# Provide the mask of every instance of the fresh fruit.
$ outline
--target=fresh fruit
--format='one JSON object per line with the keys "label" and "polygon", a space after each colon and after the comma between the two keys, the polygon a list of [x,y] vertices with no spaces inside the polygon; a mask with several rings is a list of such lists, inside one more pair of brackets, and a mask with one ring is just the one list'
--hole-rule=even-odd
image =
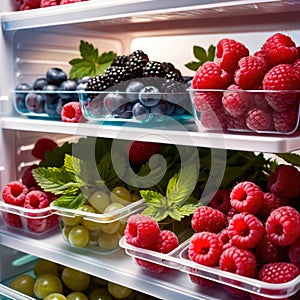
{"label": "fresh fruit", "polygon": [[53,293],[48,295],[42,300],[67,300],[67,299],[63,294],[59,293]]}
{"label": "fresh fruit", "polygon": [[[64,100],[69,100],[71,101],[76,100],[77,96],[76,98],[77,94],[75,93],[74,93],[77,89],[77,82],[73,80],[68,79],[64,81],[59,85],[59,87],[60,93],[58,93],[59,97]],[[67,93],[69,91],[72,93]]]}
{"label": "fresh fruit", "polygon": [[85,119],[82,114],[80,103],[72,101],[73,102],[69,102],[63,106],[61,113],[61,117],[63,122],[67,122],[74,123],[83,122]]}
{"label": "fresh fruit", "polygon": [[132,202],[132,199],[131,194],[127,188],[121,186],[117,186],[112,189],[110,193],[110,199],[112,203],[119,203],[125,205],[126,205],[130,202]]}
{"label": "fresh fruit", "polygon": [[66,300],[88,300],[88,298],[84,293],[80,292],[73,292],[69,294],[68,293]]}
{"label": "fresh fruit", "polygon": [[61,280],[58,276],[51,274],[42,274],[36,278],[34,285],[34,293],[38,298],[42,299],[49,295],[49,294],[56,293],[60,293],[60,295],[63,291],[63,285]]}
{"label": "fresh fruit", "polygon": [[28,188],[22,183],[18,181],[11,181],[3,188],[2,193],[2,197],[5,203],[18,206],[23,206],[26,196],[28,192]]}
{"label": "fresh fruit", "polygon": [[126,146],[126,148],[128,152],[129,161],[134,164],[139,165],[143,164],[144,163],[150,159],[152,155],[157,154],[159,154],[161,150],[161,147],[159,143],[151,142],[136,141],[132,142],[129,142]]}
{"label": "fresh fruit", "polygon": [[61,277],[62,281],[66,287],[73,291],[80,292],[85,291],[88,287],[90,283],[91,277],[89,274],[85,273],[69,267],[65,267],[61,273]]}
{"label": "fresh fruit", "polygon": [[51,152],[56,148],[58,147],[58,145],[53,139],[47,138],[39,138],[35,143],[31,153],[32,153],[33,156],[39,159],[43,160],[45,159],[45,155],[48,151]]}
{"label": "fresh fruit", "polygon": [[225,214],[231,209],[230,196],[230,192],[227,190],[223,189],[219,189],[214,195],[210,201],[208,205],[213,208],[218,210]]}
{"label": "fresh fruit", "polygon": [[289,255],[290,262],[294,264],[300,269],[300,238],[298,238],[297,241],[290,245],[288,252],[288,257]]}
{"label": "fresh fruit", "polygon": [[13,279],[14,280],[10,283],[10,287],[15,290],[19,292],[29,296],[32,297],[34,296],[34,288],[35,278],[32,276],[28,274],[22,274]]}
{"label": "fresh fruit", "polygon": [[22,205],[26,208],[31,209],[41,209],[49,206],[49,202],[47,194],[41,191],[37,190],[32,190],[27,193],[25,198],[24,205]]}
{"label": "fresh fruit", "polygon": [[271,241],[275,244],[281,246],[287,246],[293,244],[297,240],[300,235],[300,213],[295,209],[289,206],[281,206],[271,212],[270,216],[266,219],[265,229]]}
{"label": "fresh fruit", "polygon": [[36,164],[34,164],[26,168],[22,176],[21,180],[24,185],[28,188],[37,188],[38,186],[38,185],[32,174],[32,170],[36,168],[37,168],[38,165]]}
{"label": "fresh fruit", "polygon": [[102,213],[103,213],[105,209],[110,203],[110,198],[106,192],[99,190],[97,191],[96,191],[88,198],[88,202],[98,211]]}
{"label": "fresh fruit", "polygon": [[141,103],[142,104],[147,107],[152,107],[158,104],[161,98],[161,95],[158,89],[154,86],[145,86],[140,90],[138,98]]}
{"label": "fresh fruit", "polygon": [[203,232],[194,233],[189,243],[189,247],[188,251],[189,259],[199,264],[207,266],[215,266],[218,264],[223,248],[223,244],[220,240],[217,234],[211,232],[207,232],[203,231]]}
{"label": "fresh fruit", "polygon": [[68,236],[68,239],[71,244],[72,245],[78,247],[84,247],[88,244],[89,240],[89,231],[84,226],[80,225],[76,225],[70,229]]}
{"label": "fresh fruit", "polygon": [[35,263],[33,271],[36,277],[38,277],[43,274],[49,274],[49,273],[54,275],[59,276],[59,272],[60,268],[59,264],[56,263],[45,259],[40,259]]}
{"label": "fresh fruit", "polygon": [[43,113],[44,111],[44,107],[45,101],[43,97],[39,94],[34,93],[30,92],[32,93],[28,93],[25,98],[25,104],[27,109],[32,112],[37,113]]}
{"label": "fresh fruit", "polygon": [[127,287],[111,282],[109,282],[107,287],[109,292],[114,298],[119,299],[125,299],[125,298],[130,296],[130,295],[133,291],[133,290]]}
{"label": "fresh fruit", "polygon": [[67,80],[67,74],[62,69],[57,67],[54,67],[47,70],[46,74],[46,78],[49,84],[53,84],[54,85],[59,86],[62,82]]}
{"label": "fresh fruit", "polygon": [[178,245],[179,243],[177,235],[172,231],[168,230],[164,229],[166,230],[161,230],[159,236],[157,243],[155,247],[157,252],[163,253],[165,254],[170,252],[175,249]]}
{"label": "fresh fruit", "polygon": [[47,84],[48,86],[48,82],[46,78],[42,77],[43,78],[38,78],[34,81],[33,86],[32,85],[33,90],[43,90],[43,89]]}

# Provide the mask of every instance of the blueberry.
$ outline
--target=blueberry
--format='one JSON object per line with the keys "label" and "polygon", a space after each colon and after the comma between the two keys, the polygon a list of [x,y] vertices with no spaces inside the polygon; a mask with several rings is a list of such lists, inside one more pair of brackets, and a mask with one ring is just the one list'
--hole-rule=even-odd
{"label": "blueberry", "polygon": [[26,95],[29,94],[25,91],[29,91],[33,89],[32,88],[29,84],[25,83],[19,83],[15,88],[16,91],[21,91],[15,93],[15,101],[16,107],[19,111],[24,113],[27,112],[28,112],[25,101]]}
{"label": "blueberry", "polygon": [[123,113],[126,107],[124,104],[128,103],[127,102],[126,98],[122,95],[117,92],[111,92],[104,96],[103,103],[106,110],[108,114],[118,114]]}
{"label": "blueberry", "polygon": [[46,78],[39,78],[35,80],[33,84],[33,90],[43,90],[43,89],[47,84],[48,86],[48,82]]}
{"label": "blueberry", "polygon": [[139,100],[139,96],[138,96],[140,91],[144,88],[144,84],[142,82],[138,81],[131,81],[128,85],[126,89],[126,95],[127,99],[131,101],[132,102],[137,102]]}
{"label": "blueberry", "polygon": [[84,105],[84,109],[86,110],[87,114],[91,115],[92,118],[96,118],[103,117],[106,113],[105,109],[103,105],[103,101],[101,101],[97,98],[94,98],[89,101],[90,102],[85,102]]}
{"label": "blueberry", "polygon": [[86,82],[81,82],[77,84],[77,86],[76,90],[80,91],[81,90],[86,90],[87,86],[88,83]]}
{"label": "blueberry", "polygon": [[60,116],[60,112],[59,114],[57,110],[58,102],[56,103],[45,102],[44,108],[45,112],[46,113],[51,117],[55,117]]}
{"label": "blueberry", "polygon": [[175,107],[174,114],[177,115],[181,115],[185,113],[185,109],[181,106],[179,105],[175,105]]}
{"label": "blueberry", "polygon": [[45,86],[44,85],[43,91],[48,93],[43,93],[41,94],[45,101],[51,103],[51,104],[56,103],[59,98],[59,96],[57,92],[59,90],[57,86],[49,84]]}
{"label": "blueberry", "polygon": [[32,112],[39,113],[44,113],[44,107],[45,101],[41,95],[36,93],[28,93],[26,96],[25,101],[27,109]]}
{"label": "blueberry", "polygon": [[158,104],[152,107],[151,108],[151,113],[155,114],[156,115],[166,115],[168,110],[168,105],[167,101],[161,100]]}
{"label": "blueberry", "polygon": [[64,100],[60,98],[59,98],[56,105],[56,113],[57,115],[61,115],[61,112],[64,105],[69,102],[68,100]]}
{"label": "blueberry", "polygon": [[145,106],[150,107],[154,106],[158,104],[161,98],[161,95],[159,91],[156,87],[152,86],[145,86],[139,93],[139,101]]}
{"label": "blueberry", "polygon": [[85,83],[89,83],[88,82],[91,77],[89,76],[86,76],[82,77],[83,78],[77,80],[77,84]]}
{"label": "blueberry", "polygon": [[46,78],[49,84],[53,84],[54,85],[59,86],[62,82],[67,80],[67,75],[62,69],[55,67],[51,68],[46,72]]}
{"label": "blueberry", "polygon": [[71,91],[71,93],[59,93],[60,98],[63,99],[67,99],[71,101],[75,101],[78,100],[78,97],[76,93],[75,92],[77,88],[77,84],[76,81],[70,80],[65,80],[67,81],[63,81],[59,87],[59,90],[62,91]]}
{"label": "blueberry", "polygon": [[152,115],[149,108],[145,106],[139,102],[138,102],[133,106],[132,111],[133,118],[139,121],[145,122],[150,120],[152,117]]}

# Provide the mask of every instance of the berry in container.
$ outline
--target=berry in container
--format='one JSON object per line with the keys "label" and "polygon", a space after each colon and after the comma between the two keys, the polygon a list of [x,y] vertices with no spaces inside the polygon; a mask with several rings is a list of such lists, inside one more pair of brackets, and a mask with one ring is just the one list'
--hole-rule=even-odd
{"label": "berry in container", "polygon": [[300,78],[300,60],[296,44],[290,36],[282,33],[275,33],[263,42],[260,48],[251,53],[247,46],[236,40],[228,38],[223,38],[217,43],[214,61],[204,62],[197,70],[193,78],[190,91],[190,95],[195,115],[201,130],[211,130],[248,133],[269,134],[281,134],[288,135],[297,131],[299,124]]}

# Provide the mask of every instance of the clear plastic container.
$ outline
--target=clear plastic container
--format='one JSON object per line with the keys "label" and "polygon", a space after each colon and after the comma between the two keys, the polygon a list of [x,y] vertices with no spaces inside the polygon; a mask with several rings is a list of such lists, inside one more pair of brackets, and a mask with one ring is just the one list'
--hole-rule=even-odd
{"label": "clear plastic container", "polygon": [[179,246],[169,253],[165,254],[141,248],[135,247],[126,243],[124,236],[120,241],[120,246],[125,249],[125,252],[135,260],[141,259],[146,261],[166,268],[175,269],[185,273],[189,276],[195,276],[214,283],[233,287],[239,290],[255,294],[272,299],[282,299],[293,295],[300,290],[300,275],[288,282],[279,284],[274,284],[263,282],[259,280],[223,271],[216,267],[209,267],[198,264],[188,259],[187,253],[190,239],[189,238],[180,244]]}
{"label": "clear plastic container", "polygon": [[300,105],[299,107],[300,95],[300,90],[284,90],[280,91],[264,90],[244,90],[231,88],[226,90],[212,90],[207,89],[199,90],[194,89],[189,90],[195,118],[198,124],[202,129],[215,131],[243,133],[272,134],[289,135],[297,131],[299,125]]}
{"label": "clear plastic container", "polygon": [[50,207],[43,208],[39,209],[33,209],[25,208],[5,203],[1,201],[0,204],[0,209],[1,215],[5,225],[9,228],[21,234],[28,235],[34,237],[40,237],[44,235],[47,235],[55,231],[59,226],[59,217],[54,213]]}
{"label": "clear plastic container", "polygon": [[133,214],[139,213],[146,207],[143,199],[136,201],[128,204],[121,208],[109,213],[94,213],[73,209],[62,208],[55,206],[51,206],[55,213],[60,216],[60,227],[62,236],[65,242],[70,246],[81,251],[90,251],[102,254],[110,254],[120,249],[119,245],[119,241],[123,235],[128,217]]}

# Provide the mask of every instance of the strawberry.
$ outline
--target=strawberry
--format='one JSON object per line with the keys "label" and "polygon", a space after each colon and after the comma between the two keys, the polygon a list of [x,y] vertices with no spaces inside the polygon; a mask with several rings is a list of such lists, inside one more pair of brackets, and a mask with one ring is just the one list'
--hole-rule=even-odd
{"label": "strawberry", "polygon": [[32,155],[37,158],[43,160],[44,160],[45,156],[45,153],[48,151],[52,152],[58,145],[57,144],[54,140],[47,138],[39,138],[41,139],[37,140],[32,151]]}
{"label": "strawberry", "polygon": [[129,142],[126,146],[126,148],[130,162],[136,165],[140,165],[144,163],[149,160],[151,156],[155,154],[159,154],[161,150],[161,148],[160,144],[153,142],[133,141],[135,142]]}

